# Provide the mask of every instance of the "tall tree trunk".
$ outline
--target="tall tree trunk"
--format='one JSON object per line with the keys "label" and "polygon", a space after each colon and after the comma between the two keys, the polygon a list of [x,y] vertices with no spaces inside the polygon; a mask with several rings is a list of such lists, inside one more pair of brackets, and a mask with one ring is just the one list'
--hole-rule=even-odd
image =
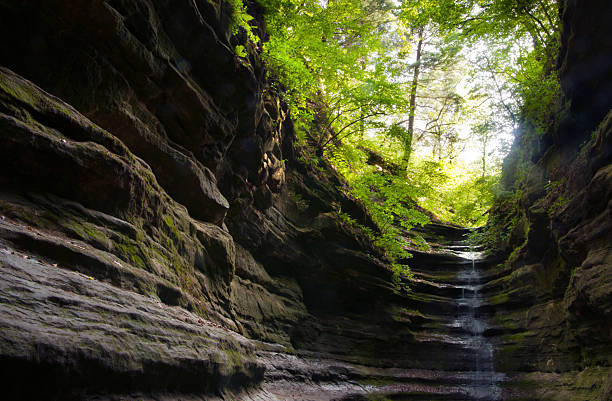
{"label": "tall tree trunk", "polygon": [[414,134],[414,127],[416,106],[416,98],[418,85],[419,81],[420,67],[422,55],[423,41],[424,28],[420,27],[417,32],[418,34],[418,39],[415,64],[413,71],[413,76],[412,85],[410,90],[409,109],[408,130],[404,145],[404,154],[403,159],[405,164],[407,165],[410,159],[412,148],[412,142]]}
{"label": "tall tree trunk", "polygon": [[484,179],[486,172],[486,167],[487,147],[489,138],[488,133],[485,133],[485,135],[482,141],[482,161],[481,165],[482,169],[482,173],[481,177]]}

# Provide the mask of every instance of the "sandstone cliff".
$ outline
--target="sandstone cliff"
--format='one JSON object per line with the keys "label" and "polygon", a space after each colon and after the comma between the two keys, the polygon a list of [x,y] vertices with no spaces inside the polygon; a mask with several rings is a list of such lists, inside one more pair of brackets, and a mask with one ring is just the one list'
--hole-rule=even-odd
{"label": "sandstone cliff", "polygon": [[[450,241],[460,241],[464,231],[436,224],[423,232],[438,252],[417,253],[410,263],[417,277],[411,293],[397,293],[386,260],[367,238],[336,216],[345,211],[365,225],[373,225],[364,209],[344,192],[344,184],[325,162],[315,160],[295,144],[292,124],[281,96],[274,91],[254,47],[243,60],[231,50],[245,38],[230,35],[230,5],[221,1],[180,0],[0,1],[0,167],[0,362],[7,399],[98,399],[355,400],[387,396],[396,399],[474,399],[465,386],[473,362],[453,326],[463,282],[454,273],[465,261],[445,249]],[[568,3],[566,11],[566,92],[573,100],[568,116],[588,116],[568,120],[562,135],[551,134],[545,153],[536,156],[522,206],[510,208],[518,217],[513,242],[528,241],[502,268],[491,269],[486,276],[490,305],[482,307],[482,315],[495,314],[498,323],[487,332],[499,346],[497,369],[512,373],[513,383],[544,386],[540,396],[521,388],[516,397],[542,397],[566,383],[572,397],[579,392],[605,397],[611,383],[600,389],[609,365],[610,243],[610,119],[589,137],[608,109],[605,88],[584,78],[580,61],[608,53],[598,45],[591,51],[571,44],[598,25],[577,25],[579,12],[600,13],[607,5],[585,10]],[[583,96],[594,88],[601,88],[599,112],[591,109]],[[603,67],[596,79],[607,79],[609,71]],[[561,183],[546,191],[547,180]],[[524,376],[526,371],[551,372]],[[584,139],[581,156],[574,156]]]}
{"label": "sandstone cliff", "polygon": [[494,337],[497,347],[496,362],[498,371],[514,372],[515,382],[508,385],[528,399],[565,400],[611,400],[612,377],[610,371],[612,348],[611,304],[612,298],[612,90],[612,53],[608,39],[612,33],[609,20],[612,15],[612,7],[609,2],[580,3],[575,1],[565,1],[562,10],[562,45],[558,62],[563,98],[556,125],[541,135],[527,125],[523,127],[504,166],[505,185],[514,192],[509,198],[499,203],[493,215],[492,225],[507,236],[499,241],[507,259],[491,273],[495,275],[486,287],[496,322],[489,334]]}
{"label": "sandstone cliff", "polygon": [[350,397],[400,382],[406,391],[434,389],[441,379],[429,371],[397,372],[394,367],[438,369],[445,364],[456,370],[462,366],[460,351],[447,363],[444,349],[460,347],[429,336],[423,327],[437,321],[423,312],[453,315],[453,299],[432,295],[438,288],[425,279],[412,294],[398,294],[384,258],[368,239],[336,217],[340,211],[349,213],[363,224],[373,226],[363,208],[344,193],[344,184],[327,164],[312,159],[294,145],[293,126],[281,99],[273,92],[256,50],[249,47],[247,59],[237,58],[232,49],[241,39],[230,34],[230,6],[224,2],[141,0],[137,1],[1,1],[0,134],[2,138],[0,188],[0,264],[2,268],[1,366],[7,385],[5,397],[19,399],[151,398],[300,399],[309,395],[317,399]]}

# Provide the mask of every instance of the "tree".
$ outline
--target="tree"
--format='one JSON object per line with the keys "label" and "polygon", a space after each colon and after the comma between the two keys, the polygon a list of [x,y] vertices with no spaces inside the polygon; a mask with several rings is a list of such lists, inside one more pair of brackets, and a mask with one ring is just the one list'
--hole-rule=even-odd
{"label": "tree", "polygon": [[416,109],[417,105],[416,102],[418,85],[421,66],[421,59],[422,59],[424,27],[422,26],[417,28],[417,44],[414,67],[413,66],[412,84],[410,88],[408,130],[406,136],[406,140],[404,144],[404,163],[407,165],[409,161],[412,149],[412,143],[414,135],[414,128]]}
{"label": "tree", "polygon": [[475,136],[480,145],[481,153],[480,161],[481,167],[481,177],[484,179],[488,172],[487,166],[488,159],[491,152],[489,148],[491,140],[494,134],[495,126],[491,121],[489,121],[476,125],[472,130],[473,135]]}
{"label": "tree", "polygon": [[[397,218],[411,220],[405,212],[413,209],[416,202],[435,208],[440,217],[465,224],[482,221],[491,190],[497,168],[493,145],[499,132],[513,129],[519,120],[529,117],[533,124],[544,127],[551,120],[546,116],[556,96],[554,76],[549,73],[556,50],[558,18],[554,0],[405,0],[397,5],[381,0],[259,0],[264,9],[270,40],[263,45],[265,61],[284,89],[299,136],[319,156],[326,155],[348,181],[354,194],[362,200],[384,228],[388,246],[398,239],[398,232],[390,228]],[[470,174],[456,159],[465,147],[464,132],[470,124],[481,153],[480,163]],[[376,166],[368,164],[373,150],[383,158]],[[383,166],[401,166],[394,174]],[[244,17],[242,25],[248,24],[248,17]]]}
{"label": "tree", "polygon": [[291,0],[269,0],[264,2],[270,39],[264,46],[264,53],[267,63],[278,76],[285,87],[289,89],[288,98],[294,118],[306,124],[316,119],[311,105],[320,104],[319,110],[316,114],[317,130],[303,129],[310,142],[322,151],[326,147],[338,145],[345,138],[355,133],[384,127],[381,119],[407,107],[402,84],[391,80],[397,73],[389,49],[382,44],[389,6],[381,2],[364,2],[357,0],[335,0],[324,4],[314,0],[299,2]]}
{"label": "tree", "polygon": [[[439,2],[423,0],[407,0],[402,4],[399,19],[408,29],[415,44],[413,54],[413,63],[411,67],[411,83],[409,95],[409,113],[407,119],[407,133],[404,143],[404,165],[408,163],[415,146],[424,145],[431,147],[438,157],[444,157],[443,145],[446,141],[451,147],[455,145],[457,136],[453,131],[451,122],[457,115],[461,105],[460,97],[451,85],[438,86],[436,80],[441,78],[448,84],[446,77],[452,75],[452,71],[457,64],[455,59],[461,47],[454,30],[441,30],[440,20],[446,23],[457,18],[460,13],[458,7],[450,6],[454,3],[442,1],[443,7]],[[442,88],[447,90],[444,94]],[[449,156],[456,152],[450,152]]]}

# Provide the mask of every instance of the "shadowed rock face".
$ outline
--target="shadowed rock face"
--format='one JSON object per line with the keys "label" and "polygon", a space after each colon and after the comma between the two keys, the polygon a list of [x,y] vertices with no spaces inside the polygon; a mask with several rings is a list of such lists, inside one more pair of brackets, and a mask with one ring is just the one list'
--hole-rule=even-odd
{"label": "shadowed rock face", "polygon": [[612,103],[612,44],[607,40],[612,34],[612,28],[609,23],[612,14],[612,10],[606,1],[595,1],[586,6],[579,1],[573,0],[564,1],[563,16],[562,46],[559,59],[559,69],[562,88],[567,99],[571,101],[570,108],[571,114],[557,134],[566,142],[573,141],[579,143],[595,128],[608,112]]}
{"label": "shadowed rock face", "polygon": [[[454,293],[435,295],[443,287],[423,280],[413,294],[396,294],[385,259],[367,238],[337,219],[337,211],[349,212],[363,224],[374,226],[362,207],[340,190],[344,184],[333,172],[321,173],[293,143],[292,126],[282,102],[270,89],[257,54],[251,48],[247,61],[234,57],[229,33],[228,6],[224,3],[177,1],[86,2],[0,2],[3,48],[0,73],[0,170],[0,241],[2,274],[1,367],[12,383],[3,396],[15,399],[73,399],[121,397],[259,399],[330,399],[363,395],[370,392],[402,394],[416,392],[442,398],[460,395],[466,366],[459,354],[447,360],[447,350],[461,351],[461,346],[419,327],[433,321],[422,313],[451,317],[455,312]],[[457,229],[437,227],[458,238],[464,233]],[[40,377],[41,386],[28,386],[33,377]],[[436,262],[423,253],[423,263]]]}
{"label": "shadowed rock face", "polygon": [[[498,386],[507,386],[494,371],[565,371],[586,366],[576,360],[578,349],[608,357],[608,326],[596,323],[609,315],[609,235],[608,224],[610,132],[605,124],[570,170],[575,178],[561,189],[572,196],[572,208],[555,209],[554,224],[548,228],[545,212],[529,211],[531,242],[519,256],[554,274],[551,288],[532,285],[550,277],[529,264],[489,270],[490,260],[474,264],[454,254],[451,248],[460,243],[466,231],[436,224],[422,231],[438,252],[416,253],[410,262],[417,278],[410,293],[396,294],[386,260],[367,238],[337,218],[338,211],[348,212],[363,225],[374,226],[362,207],[342,191],[344,184],[331,170],[322,173],[294,143],[293,127],[281,98],[271,89],[256,49],[249,48],[247,59],[237,58],[231,50],[245,38],[230,36],[228,3],[183,0],[87,1],[0,1],[0,241],[0,368],[7,381],[4,399],[361,400],[372,398],[447,400],[497,399]],[[570,262],[557,266],[541,262],[541,238],[558,243],[556,249]],[[551,390],[572,382],[576,374],[538,373],[537,380]],[[582,372],[584,386],[601,379],[607,368],[600,367]],[[498,347],[493,368],[489,355],[490,340]],[[570,266],[579,266],[569,280]]]}
{"label": "shadowed rock face", "polygon": [[[562,46],[559,59],[561,83],[566,104],[557,127],[536,140],[542,148],[536,153],[531,147],[535,135],[526,128],[513,147],[512,157],[504,168],[506,177],[515,176],[508,184],[517,183],[521,192],[518,200],[501,203],[493,215],[512,229],[506,244],[510,257],[495,270],[497,277],[485,285],[483,293],[496,315],[489,333],[496,348],[496,369],[513,373],[514,379],[506,385],[513,389],[513,394],[531,399],[580,400],[610,400],[612,349],[611,345],[612,255],[612,114],[612,64],[609,41],[602,38],[610,36],[612,4],[608,2],[578,2],[564,1],[563,13]],[[522,180],[513,162],[520,159],[526,162]]]}

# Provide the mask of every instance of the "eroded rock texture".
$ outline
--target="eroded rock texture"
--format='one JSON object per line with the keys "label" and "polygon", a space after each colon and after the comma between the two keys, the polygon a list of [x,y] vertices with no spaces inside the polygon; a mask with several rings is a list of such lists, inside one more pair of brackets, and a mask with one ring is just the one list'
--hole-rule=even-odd
{"label": "eroded rock texture", "polygon": [[563,8],[563,44],[559,60],[561,81],[565,104],[557,125],[540,137],[526,127],[516,142],[503,171],[509,184],[518,183],[514,198],[500,205],[494,214],[498,224],[507,226],[506,252],[512,252],[509,258],[495,270],[496,277],[485,287],[496,317],[496,327],[490,333],[497,345],[497,369],[514,373],[515,382],[509,384],[517,394],[528,399],[573,400],[610,400],[612,349],[612,125],[612,92],[610,88],[612,67],[609,38],[612,32],[609,22],[612,6],[609,2],[584,2],[566,1]]}
{"label": "eroded rock texture", "polygon": [[[428,399],[469,396],[461,387],[466,380],[465,348],[447,339],[456,306],[452,298],[458,288],[436,295],[447,284],[434,282],[424,274],[413,294],[397,294],[387,262],[364,236],[338,219],[338,211],[348,212],[362,224],[373,225],[361,206],[344,193],[344,184],[328,166],[319,166],[293,145],[293,127],[281,99],[271,90],[255,48],[243,60],[235,56],[232,49],[242,38],[230,36],[229,5],[223,2],[139,0],[135,1],[0,1],[0,139],[0,268],[0,353],[5,399],[217,399],[237,400],[362,399],[368,394],[421,394]],[[455,257],[422,255],[422,263],[449,263]],[[447,228],[448,233],[461,237],[462,231]],[[448,360],[448,350],[458,351]]]}
{"label": "eroded rock texture", "polygon": [[[466,262],[447,249],[466,233],[460,229],[435,225],[424,230],[435,251],[416,254],[411,263],[417,279],[411,293],[397,293],[385,259],[364,236],[337,218],[338,212],[348,212],[362,224],[373,225],[361,206],[344,193],[344,184],[327,165],[319,166],[294,144],[293,126],[281,99],[271,88],[256,49],[249,48],[246,60],[234,56],[233,47],[245,39],[230,33],[230,6],[224,2],[189,0],[0,1],[0,321],[0,362],[4,399],[245,400],[359,400],[387,396],[397,400],[472,399],[473,346],[466,346],[466,328],[457,325],[458,304],[467,283],[456,274]],[[610,381],[600,387],[609,362],[610,130],[607,121],[589,141],[590,132],[577,132],[588,142],[577,159],[560,136],[540,163],[521,212],[522,227],[530,227],[528,241],[503,269],[490,270],[483,275],[489,304],[480,305],[475,313],[497,316],[497,324],[485,332],[499,347],[496,369],[511,372],[540,372],[515,379],[542,387],[539,397],[568,388],[575,394],[610,394]],[[565,68],[572,74],[572,48],[569,41]],[[571,21],[579,6],[567,5],[565,21]],[[546,179],[562,182],[546,193]],[[504,397],[527,394],[514,386]],[[576,23],[570,36],[586,35]],[[574,92],[589,86],[575,79]],[[599,14],[606,4],[583,11]],[[514,240],[524,240],[517,227]]]}
{"label": "eroded rock texture", "polygon": [[[467,262],[444,250],[444,240],[461,241],[464,230],[434,225],[424,232],[431,244],[442,243],[434,254],[418,253],[412,263],[419,278],[410,294],[397,294],[388,268],[365,238],[337,218],[335,208],[349,210],[371,225],[357,204],[342,194],[338,178],[291,159],[294,168],[284,168],[286,183],[270,196],[268,208],[258,206],[257,199],[234,199],[224,222],[198,220],[166,192],[149,166],[113,135],[74,109],[8,69],[0,69],[1,130],[4,158],[0,200],[1,332],[1,364],[7,383],[5,397],[17,399],[216,399],[244,400],[362,399],[369,394],[420,394],[427,399],[472,399],[465,387],[472,379],[472,351],[453,326],[461,280],[455,277],[456,266]],[[257,198],[257,187],[248,193]]]}

